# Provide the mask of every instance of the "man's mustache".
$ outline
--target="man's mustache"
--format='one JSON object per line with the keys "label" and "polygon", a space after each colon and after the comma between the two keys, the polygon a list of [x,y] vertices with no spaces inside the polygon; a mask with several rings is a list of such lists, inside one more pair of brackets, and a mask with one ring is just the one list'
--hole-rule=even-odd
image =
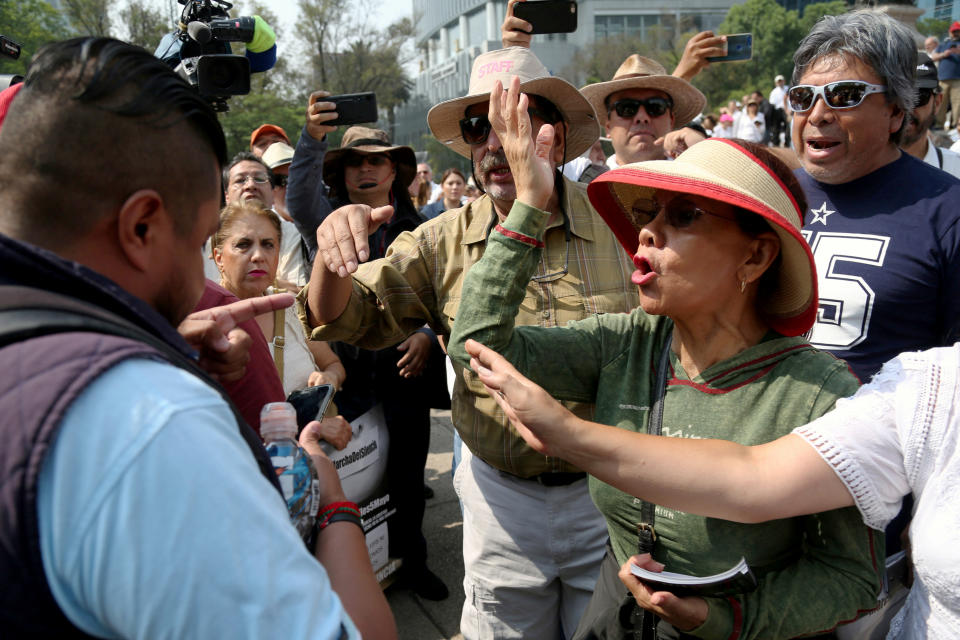
{"label": "man's mustache", "polygon": [[478,169],[482,175],[487,173],[494,168],[500,166],[509,166],[504,150],[500,149],[494,153],[485,155],[478,164]]}

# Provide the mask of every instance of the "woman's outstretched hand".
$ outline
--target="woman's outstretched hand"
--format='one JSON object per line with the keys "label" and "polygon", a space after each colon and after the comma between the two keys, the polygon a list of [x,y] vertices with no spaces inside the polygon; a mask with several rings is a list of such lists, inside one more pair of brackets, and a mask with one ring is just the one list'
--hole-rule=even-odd
{"label": "woman's outstretched hand", "polygon": [[545,207],[553,193],[555,166],[552,158],[555,132],[553,124],[542,124],[534,139],[529,112],[529,100],[526,94],[520,94],[520,77],[514,76],[511,80],[509,89],[505,92],[499,81],[494,85],[489,102],[488,118],[501,143],[512,173],[518,200],[540,209]]}
{"label": "woman's outstretched hand", "polygon": [[563,443],[569,438],[578,419],[543,389],[520,374],[506,359],[477,341],[469,340],[465,344],[465,349],[471,357],[471,366],[492,397],[496,400],[517,431],[532,448],[546,455],[562,456]]}

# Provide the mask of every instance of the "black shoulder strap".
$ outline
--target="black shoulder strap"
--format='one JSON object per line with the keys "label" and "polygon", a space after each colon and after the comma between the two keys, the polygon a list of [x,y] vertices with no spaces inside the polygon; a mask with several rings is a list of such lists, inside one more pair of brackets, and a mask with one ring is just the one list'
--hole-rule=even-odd
{"label": "black shoulder strap", "polygon": [[943,168],[943,155],[942,151],[939,146],[934,146],[938,159],[939,168],[942,170]]}
{"label": "black shoulder strap", "polygon": [[[649,413],[647,430],[650,435],[661,435],[663,407],[663,401],[665,394],[669,365],[669,356],[672,340],[672,333],[668,333],[663,346],[658,364],[653,399]],[[652,553],[654,543],[656,539],[655,526],[655,505],[648,501],[644,500],[641,505],[641,522],[637,523],[638,537],[638,553]]]}
{"label": "black shoulder strap", "polygon": [[239,413],[224,389],[194,362],[154,335],[119,317],[106,311],[65,296],[21,287],[0,286],[0,348],[30,339],[67,332],[87,332],[118,336],[142,343],[152,348],[167,362],[189,372],[202,380],[222,397],[233,413],[241,435],[251,450],[263,475],[267,477],[276,490],[282,494],[276,474],[260,439]]}

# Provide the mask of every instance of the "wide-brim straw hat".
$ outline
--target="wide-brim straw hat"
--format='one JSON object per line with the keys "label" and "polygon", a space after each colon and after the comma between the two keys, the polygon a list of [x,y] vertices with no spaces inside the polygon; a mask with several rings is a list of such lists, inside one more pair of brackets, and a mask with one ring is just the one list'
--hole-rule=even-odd
{"label": "wide-brim straw hat", "polygon": [[458,122],[465,117],[465,111],[470,106],[488,101],[495,83],[499,80],[505,89],[509,87],[512,76],[519,76],[521,92],[540,96],[552,102],[561,113],[566,124],[566,158],[571,159],[579,156],[593,145],[599,136],[597,117],[592,106],[582,94],[568,81],[553,76],[527,47],[510,47],[482,54],[475,59],[472,68],[467,96],[446,101],[436,105],[427,113],[428,124],[435,138],[462,156],[471,158],[471,146],[463,140]]}
{"label": "wide-brim straw hat", "polygon": [[644,222],[633,213],[634,203],[639,199],[649,200],[660,190],[701,196],[732,205],[761,216],[779,236],[781,243],[778,287],[757,304],[772,328],[786,336],[800,335],[810,329],[816,318],[818,298],[816,269],[812,252],[801,234],[803,212],[785,184],[758,158],[735,142],[727,139],[709,139],[690,147],[673,161],[661,160],[629,164],[601,174],[588,187],[588,195],[594,207],[612,230],[629,255],[635,255],[639,244],[638,234]]}
{"label": "wide-brim straw hat", "polygon": [[396,165],[397,177],[405,187],[409,185],[415,176],[417,162],[414,150],[410,146],[391,145],[388,134],[383,130],[359,126],[352,126],[345,132],[341,142],[341,147],[328,151],[324,159],[323,170],[324,181],[330,185],[335,174],[341,171],[341,164],[346,153],[351,152],[371,154],[382,153],[389,155]]}
{"label": "wide-brim straw hat", "polygon": [[669,95],[673,103],[674,126],[680,127],[691,121],[702,112],[706,104],[706,97],[686,80],[668,74],[665,68],[656,61],[634,53],[624,61],[615,73],[611,81],[592,84],[581,88],[581,93],[588,99],[595,110],[600,124],[605,126],[607,119],[607,109],[604,103],[607,97],[615,92],[630,89],[653,89],[661,91]]}

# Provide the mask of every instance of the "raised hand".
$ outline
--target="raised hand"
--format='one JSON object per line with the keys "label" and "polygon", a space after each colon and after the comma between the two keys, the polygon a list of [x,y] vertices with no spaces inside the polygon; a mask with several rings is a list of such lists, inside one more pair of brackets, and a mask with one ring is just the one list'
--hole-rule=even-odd
{"label": "raised hand", "polygon": [[315,91],[310,95],[306,112],[306,125],[307,133],[313,138],[318,141],[323,140],[326,135],[336,129],[336,126],[331,126],[324,124],[337,118],[339,114],[335,111],[336,103],[323,101],[323,99],[332,95],[326,91]]}
{"label": "raised hand", "polygon": [[727,54],[725,45],[726,41],[726,35],[717,36],[711,31],[704,31],[694,35],[687,42],[681,59],[672,75],[689,81],[701,71],[709,66],[708,57],[719,57]]}
{"label": "raised hand", "polygon": [[530,23],[515,16],[513,8],[516,3],[526,1],[524,0],[509,0],[504,21],[501,27],[501,35],[503,47],[517,46],[529,48],[531,43],[533,26]]}
{"label": "raised hand", "polygon": [[370,256],[368,237],[382,224],[390,220],[393,214],[393,206],[373,208],[360,204],[351,204],[339,208],[326,217],[317,231],[318,257],[330,272],[345,278],[356,271],[360,263],[365,262]]}
{"label": "raised hand", "polygon": [[554,125],[542,124],[534,139],[529,111],[529,96],[520,92],[520,81],[518,76],[513,76],[508,90],[504,91],[499,81],[494,85],[489,102],[488,118],[501,143],[512,173],[518,200],[541,209],[546,206],[554,190],[554,171],[553,148],[555,136]]}

